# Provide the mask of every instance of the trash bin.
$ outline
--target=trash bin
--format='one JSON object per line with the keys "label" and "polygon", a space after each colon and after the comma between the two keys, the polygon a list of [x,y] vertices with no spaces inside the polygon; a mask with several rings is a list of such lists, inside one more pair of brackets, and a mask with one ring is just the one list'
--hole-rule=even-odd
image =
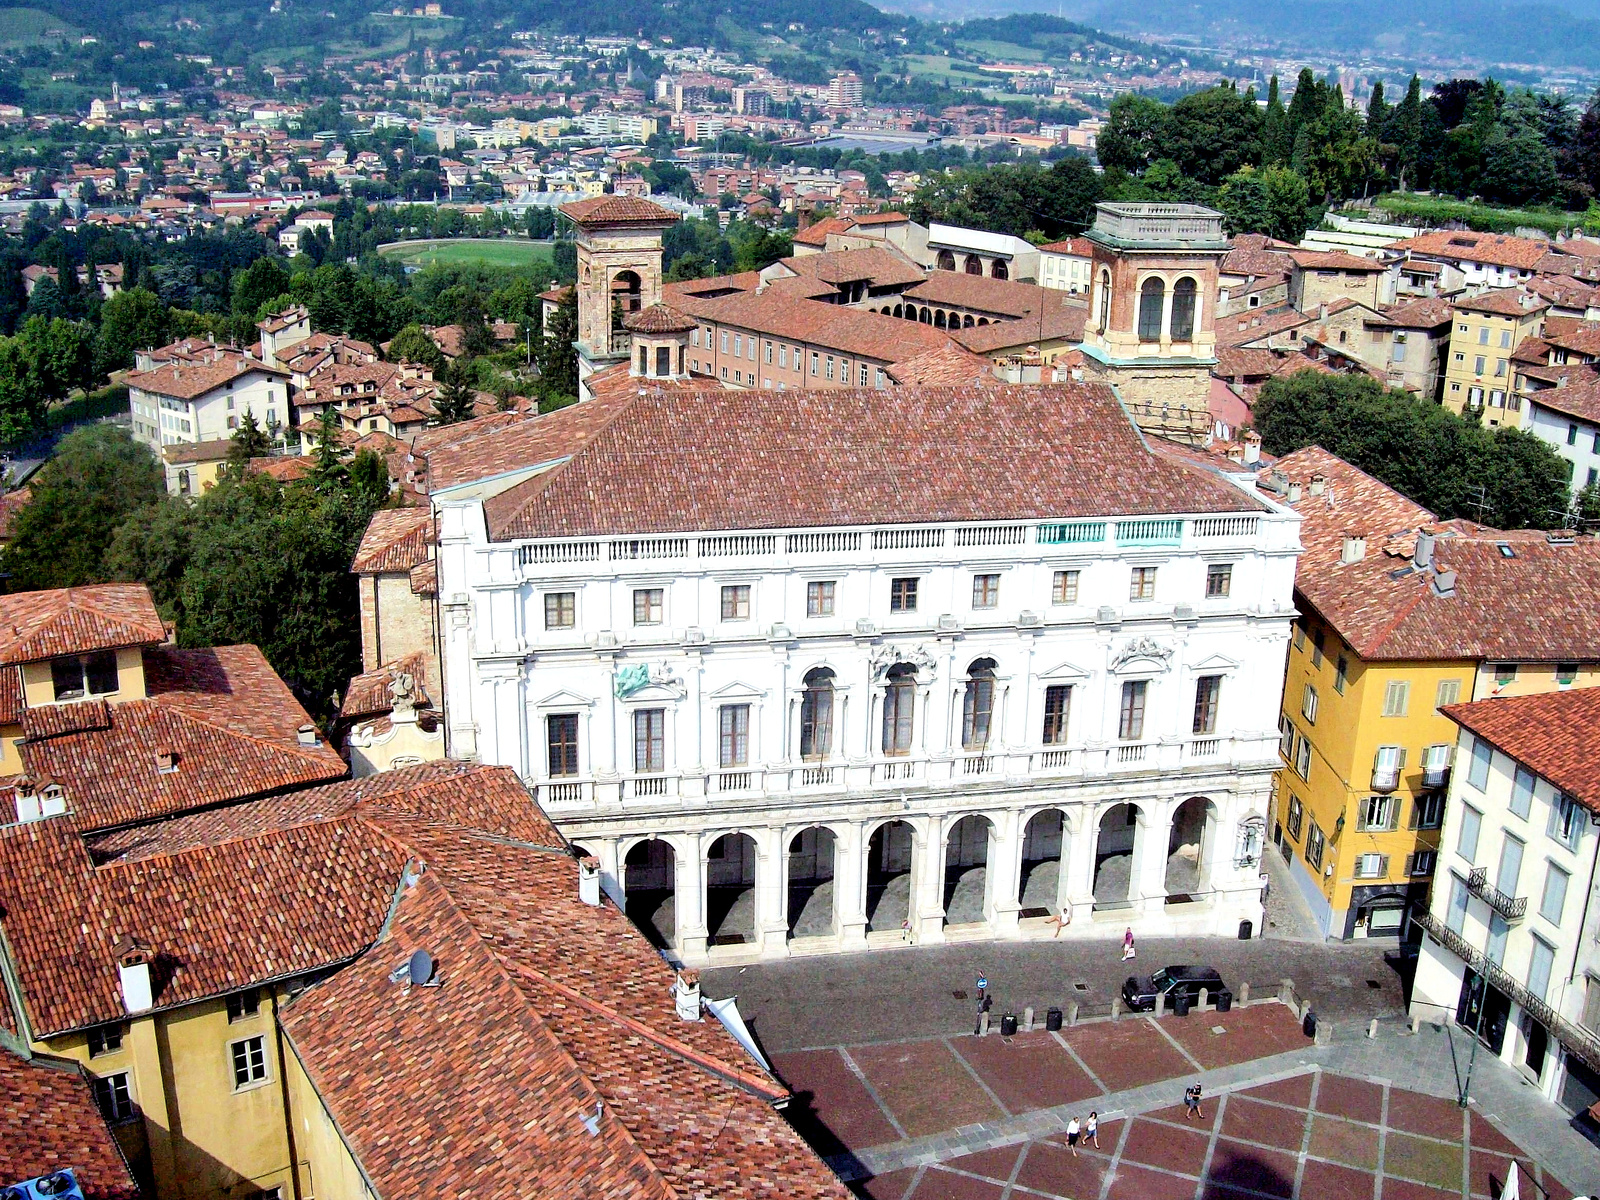
{"label": "trash bin", "polygon": [[1185,990],[1177,990],[1171,996],[1173,1014],[1177,1016],[1185,1016],[1189,1015],[1194,998]]}
{"label": "trash bin", "polygon": [[1253,925],[1250,919],[1242,919],[1239,924],[1238,933],[1238,940],[1251,940],[1253,933]]}
{"label": "trash bin", "polygon": [[1304,1036],[1311,1038],[1315,1037],[1317,1030],[1317,1014],[1312,1010],[1308,1009],[1304,1017],[1302,1027]]}
{"label": "trash bin", "polygon": [[1226,1013],[1231,1011],[1231,1007],[1233,1000],[1233,993],[1227,990],[1223,990],[1216,993],[1215,1000],[1215,1011],[1219,1013]]}
{"label": "trash bin", "polygon": [[1045,1026],[1047,1031],[1058,1031],[1062,1028],[1063,1020],[1062,1010],[1058,1007],[1052,1007],[1047,1010]]}
{"label": "trash bin", "polygon": [[1003,1036],[1010,1036],[1015,1035],[1018,1031],[1018,1017],[1013,1013],[1006,1012],[1001,1019],[1000,1031]]}

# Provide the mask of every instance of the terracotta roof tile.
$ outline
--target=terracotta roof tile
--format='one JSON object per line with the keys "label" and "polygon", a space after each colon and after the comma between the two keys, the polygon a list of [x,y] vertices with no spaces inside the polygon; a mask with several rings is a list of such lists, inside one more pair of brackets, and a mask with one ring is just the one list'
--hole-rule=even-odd
{"label": "terracotta roof tile", "polygon": [[44,660],[54,656],[157,643],[165,640],[166,632],[146,587],[141,584],[106,584],[47,591],[18,593],[0,597],[0,665]]}
{"label": "terracotta roof tile", "polygon": [[1454,307],[1460,310],[1518,317],[1530,316],[1549,308],[1549,303],[1521,288],[1503,288],[1488,291],[1475,296],[1459,297],[1454,302]]}
{"label": "terracotta roof tile", "polygon": [[1256,503],[1228,484],[1191,475],[1153,458],[1109,388],[1085,382],[1040,386],[719,392],[658,392],[636,397],[573,451],[572,461],[519,484],[485,503],[492,538],[592,536],[824,525],[1018,519],[1198,511],[1251,511]]}
{"label": "terracotta roof tile", "polygon": [[1600,778],[1594,770],[1597,746],[1596,730],[1600,730],[1600,689],[1586,688],[1520,697],[1498,697],[1444,707],[1441,712],[1596,812],[1600,812]]}
{"label": "terracotta roof tile", "polygon": [[602,195],[561,205],[560,212],[581,225],[634,224],[673,224],[679,219],[677,213],[644,198],[614,195]]}
{"label": "terracotta roof tile", "polygon": [[1437,230],[1392,243],[1386,249],[1422,256],[1458,262],[1468,262],[1533,270],[1551,249],[1550,243],[1505,235],[1459,231]]}
{"label": "terracotta roof tile", "polygon": [[924,278],[925,272],[895,248],[872,246],[780,259],[780,265],[801,276],[833,284],[866,280],[877,286],[894,286],[917,282]]}
{"label": "terracotta roof tile", "polygon": [[[635,391],[629,390],[614,396],[602,396],[543,415],[495,414],[418,435],[414,450],[426,458],[426,474],[429,490],[447,488],[560,461],[582,446],[632,401]],[[446,437],[434,439],[435,432]]]}
{"label": "terracotta roof tile", "polygon": [[989,359],[953,344],[949,344],[892,364],[887,372],[897,384],[915,386],[959,386],[979,383],[998,385],[994,363]]}
{"label": "terracotta roof tile", "polygon": [[354,574],[407,573],[431,556],[432,530],[432,511],[424,506],[393,509],[382,509],[374,513],[363,535],[350,569]]}
{"label": "terracotta roof tile", "polygon": [[140,1193],[123,1154],[96,1105],[87,1075],[77,1063],[50,1056],[26,1058],[0,1047],[0,1182],[16,1183],[70,1168],[87,1200],[137,1200]]}
{"label": "terracotta roof tile", "polygon": [[194,399],[228,383],[254,373],[283,378],[288,374],[236,351],[216,348],[210,361],[176,360],[158,364],[149,371],[131,371],[125,379],[129,386],[151,393],[181,399]]}
{"label": "terracotta roof tile", "polygon": [[853,308],[783,295],[776,286],[761,293],[738,293],[718,298],[684,297],[673,303],[683,311],[703,320],[737,327],[776,337],[784,337],[881,362],[896,362],[945,344],[948,335],[934,327]]}
{"label": "terracotta roof tile", "polygon": [[695,327],[696,321],[668,305],[657,303],[627,317],[623,321],[624,327],[631,331],[646,334],[663,334],[687,331]]}
{"label": "terracotta roof tile", "polygon": [[794,235],[793,244],[821,247],[825,246],[828,235],[836,233],[841,234],[848,232],[855,224],[853,219],[839,217],[829,217],[816,222]]}
{"label": "terracotta roof tile", "polygon": [[420,651],[351,678],[340,709],[341,718],[349,720],[392,711],[392,703],[388,688],[402,671],[412,676],[417,688],[416,705],[420,708],[429,706],[432,695],[427,674],[425,657]]}

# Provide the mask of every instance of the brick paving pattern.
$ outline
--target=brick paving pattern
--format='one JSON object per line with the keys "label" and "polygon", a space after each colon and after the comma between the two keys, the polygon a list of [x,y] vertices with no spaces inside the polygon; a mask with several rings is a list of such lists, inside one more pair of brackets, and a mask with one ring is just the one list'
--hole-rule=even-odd
{"label": "brick paving pattern", "polygon": [[[858,1194],[871,1200],[1300,1200],[1496,1200],[1514,1158],[1525,1177],[1523,1196],[1569,1200],[1574,1193],[1535,1163],[1477,1111],[1382,1081],[1346,1076],[1294,1059],[1310,1046],[1287,1008],[1271,1003],[1181,1018],[1132,1017],[1010,1037],[952,1037],[775,1055],[774,1066],[797,1095],[792,1116],[815,1145],[851,1175]],[[1061,1130],[1069,1114],[1084,1118],[1092,1107],[1102,1111],[1098,1148],[1085,1144],[1074,1157]],[[1203,1118],[1186,1120],[1180,1096],[1186,1083],[1216,1070],[1222,1089],[1205,1097]]]}

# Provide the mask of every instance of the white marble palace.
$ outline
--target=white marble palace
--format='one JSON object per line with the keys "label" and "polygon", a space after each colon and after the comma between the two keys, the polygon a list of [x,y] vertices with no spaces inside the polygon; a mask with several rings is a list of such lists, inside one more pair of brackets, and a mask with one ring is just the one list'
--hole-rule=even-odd
{"label": "white marble palace", "polygon": [[515,767],[568,836],[600,861],[604,886],[685,963],[981,938],[1120,937],[1124,924],[1142,933],[1226,933],[1261,924],[1260,857],[1277,747],[1282,666],[1291,618],[1299,517],[1216,471],[1150,448],[1104,384],[784,392],[632,388],[540,418],[496,440],[505,471],[433,492],[448,753]]}

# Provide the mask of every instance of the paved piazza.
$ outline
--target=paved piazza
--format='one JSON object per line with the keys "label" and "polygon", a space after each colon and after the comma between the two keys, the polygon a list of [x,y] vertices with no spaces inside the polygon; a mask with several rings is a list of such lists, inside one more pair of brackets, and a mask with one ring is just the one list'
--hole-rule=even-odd
{"label": "paved piazza", "polygon": [[[1290,1010],[1273,1000],[1229,1012],[1100,1020],[1061,1030],[979,1038],[965,1035],[777,1053],[772,1064],[797,1097],[790,1118],[863,1196],[876,1200],[1276,1200],[1443,1200],[1470,1196],[1498,1199],[1511,1161],[1521,1162],[1524,1199],[1566,1200],[1574,1194],[1474,1105],[1463,1111],[1454,1101],[1296,1060],[1313,1049]],[[1069,1117],[1086,1118],[1091,1108],[1100,1111],[1099,1148],[1084,1145],[1074,1158],[1064,1131]],[[1196,1079],[1207,1083],[1203,1120],[1184,1120],[1182,1090]]]}

